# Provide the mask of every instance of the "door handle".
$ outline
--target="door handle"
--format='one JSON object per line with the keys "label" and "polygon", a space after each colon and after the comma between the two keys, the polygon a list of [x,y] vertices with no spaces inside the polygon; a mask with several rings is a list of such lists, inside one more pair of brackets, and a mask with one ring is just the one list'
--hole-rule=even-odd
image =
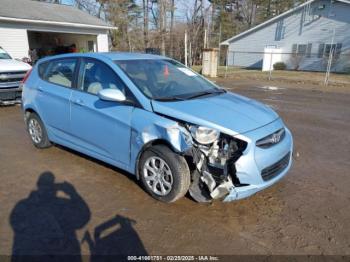
{"label": "door handle", "polygon": [[82,106],[86,105],[85,104],[84,101],[80,99],[75,99],[77,100],[73,100],[72,102],[77,105]]}

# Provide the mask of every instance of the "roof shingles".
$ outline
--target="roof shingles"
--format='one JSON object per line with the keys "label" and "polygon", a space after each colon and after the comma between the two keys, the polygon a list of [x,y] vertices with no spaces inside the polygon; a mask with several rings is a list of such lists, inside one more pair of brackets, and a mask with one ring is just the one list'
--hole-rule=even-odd
{"label": "roof shingles", "polygon": [[96,26],[108,27],[109,25],[102,20],[97,18],[82,11],[72,6],[55,4],[36,1],[28,0],[0,0],[0,17],[4,17],[22,19],[26,19],[42,21],[60,22],[69,23],[83,24],[87,25]]}

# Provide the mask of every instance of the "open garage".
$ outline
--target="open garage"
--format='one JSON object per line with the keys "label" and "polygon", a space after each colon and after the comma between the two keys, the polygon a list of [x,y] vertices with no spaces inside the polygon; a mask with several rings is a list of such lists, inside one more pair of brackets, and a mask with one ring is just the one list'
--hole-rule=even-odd
{"label": "open garage", "polygon": [[27,31],[28,40],[29,46],[29,50],[36,50],[38,58],[40,58],[49,55],[59,54],[71,52],[97,52],[97,35],[70,33],[44,32],[38,31]]}
{"label": "open garage", "polygon": [[[0,46],[6,50],[13,58],[22,59],[26,57],[30,58],[34,51],[35,57],[40,58],[44,56],[70,52],[99,52],[108,51],[108,31],[115,28],[108,25],[102,20],[88,14],[74,7],[70,6],[25,0],[11,1],[13,0],[3,0],[0,12]],[[4,4],[3,2],[9,2]]]}

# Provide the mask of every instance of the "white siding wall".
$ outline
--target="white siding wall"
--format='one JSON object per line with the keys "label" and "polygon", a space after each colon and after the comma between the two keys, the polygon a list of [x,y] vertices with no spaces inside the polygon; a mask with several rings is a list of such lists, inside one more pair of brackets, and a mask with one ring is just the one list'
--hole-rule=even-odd
{"label": "white siding wall", "polygon": [[76,43],[78,48],[82,48],[87,49],[87,41],[92,40],[94,41],[94,45],[99,52],[109,52],[107,29],[91,29],[71,27],[65,27],[53,25],[27,24],[22,23],[0,22],[0,45],[9,52],[12,57],[21,59],[24,57],[28,57],[29,43],[27,33],[27,31],[49,32],[62,33],[70,33],[68,34],[64,34],[64,44],[69,44]]}
{"label": "white siding wall", "polygon": [[6,28],[0,27],[0,46],[2,47],[14,58],[22,59],[24,57],[28,57],[29,46],[28,45],[27,31],[24,29],[18,29]]}
{"label": "white siding wall", "polygon": [[[228,45],[231,52],[228,58],[228,64],[247,67],[253,67],[260,68],[262,64],[263,54],[254,54],[249,52],[263,52],[266,45],[275,45],[279,48],[281,48],[283,53],[292,53],[292,44],[312,44],[312,58],[306,58],[301,62],[300,69],[307,70],[323,71],[326,67],[326,62],[321,58],[317,58],[318,49],[320,43],[331,44],[332,30],[335,29],[336,34],[334,43],[342,43],[342,54],[350,53],[350,5],[338,2],[334,2],[331,7],[331,11],[329,11],[330,1],[321,0],[313,3],[312,8],[316,8],[325,3],[326,9],[319,11],[322,16],[307,23],[303,21],[303,8],[266,26],[235,40]],[[342,71],[350,65],[349,56],[344,56],[333,66],[332,70]],[[277,28],[277,23],[283,21],[285,28],[285,34],[283,39],[279,40],[274,39]],[[283,55],[283,61],[287,64],[289,68],[293,67],[289,55]],[[247,53],[239,53],[243,51]],[[237,52],[233,56],[233,52]],[[329,13],[332,16],[328,17]]]}

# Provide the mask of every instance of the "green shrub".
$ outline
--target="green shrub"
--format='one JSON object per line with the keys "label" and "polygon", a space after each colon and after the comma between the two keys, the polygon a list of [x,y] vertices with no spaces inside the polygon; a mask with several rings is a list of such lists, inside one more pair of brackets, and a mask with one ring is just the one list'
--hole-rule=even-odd
{"label": "green shrub", "polygon": [[286,64],[283,62],[276,62],[273,66],[274,70],[285,70],[286,68]]}

